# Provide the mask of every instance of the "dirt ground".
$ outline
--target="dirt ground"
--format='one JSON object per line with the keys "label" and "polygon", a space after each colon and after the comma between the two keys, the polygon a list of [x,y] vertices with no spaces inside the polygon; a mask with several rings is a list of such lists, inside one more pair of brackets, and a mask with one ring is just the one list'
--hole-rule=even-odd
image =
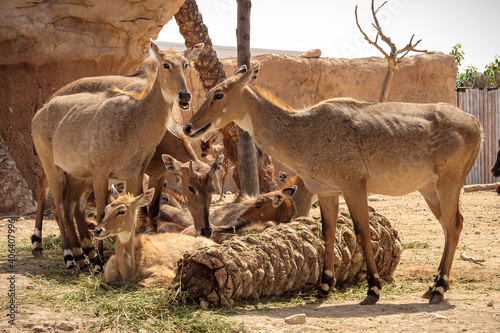
{"label": "dirt ground", "polygon": [[[500,196],[492,190],[462,193],[461,202],[465,220],[451,275],[454,279],[454,283],[446,294],[444,302],[437,305],[430,305],[421,296],[426,290],[437,269],[444,244],[443,232],[420,195],[412,194],[400,197],[378,196],[378,201],[370,201],[370,205],[387,218],[398,231],[403,244],[414,244],[414,248],[408,248],[403,251],[401,261],[393,276],[394,284],[386,294],[383,289],[380,302],[372,306],[362,306],[357,304],[363,297],[337,301],[330,299],[322,303],[261,307],[257,309],[240,310],[229,318],[237,322],[243,322],[249,332],[323,332],[328,331],[351,332],[500,332],[500,237]],[[4,309],[0,323],[0,332],[64,331],[83,332],[95,318],[85,317],[78,310],[56,311],[27,304],[17,316],[15,327],[9,326]],[[16,278],[16,292],[21,293],[23,289],[34,287],[30,275],[42,274],[46,268],[43,261],[38,261],[38,267],[23,265],[23,260],[29,263],[31,254],[18,257],[19,263]],[[0,259],[0,297],[5,301],[9,285],[5,282],[9,275],[5,258]],[[25,219],[17,222],[18,230],[16,237],[29,239],[33,231],[34,219]],[[295,325],[286,324],[283,318],[300,313],[307,315],[307,323]],[[485,260],[482,265],[459,259],[462,252],[471,257]],[[7,238],[7,220],[0,220],[0,231],[2,242]],[[58,232],[54,222],[46,221],[44,235]],[[363,286],[364,294],[367,287]]]}

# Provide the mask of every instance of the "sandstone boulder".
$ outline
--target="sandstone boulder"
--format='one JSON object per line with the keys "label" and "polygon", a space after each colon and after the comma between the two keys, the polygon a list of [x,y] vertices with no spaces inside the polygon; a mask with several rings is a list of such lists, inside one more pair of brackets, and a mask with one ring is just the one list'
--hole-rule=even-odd
{"label": "sandstone boulder", "polygon": [[61,2],[44,0],[38,1],[14,0],[2,2],[0,14],[0,70],[2,77],[0,84],[0,136],[9,148],[12,157],[31,189],[36,189],[36,181],[42,172],[33,148],[31,133],[31,119],[56,90],[70,82],[82,77],[102,75],[130,73],[148,55],[150,39],[156,39],[161,29],[173,16],[182,4],[184,0],[68,0]]}

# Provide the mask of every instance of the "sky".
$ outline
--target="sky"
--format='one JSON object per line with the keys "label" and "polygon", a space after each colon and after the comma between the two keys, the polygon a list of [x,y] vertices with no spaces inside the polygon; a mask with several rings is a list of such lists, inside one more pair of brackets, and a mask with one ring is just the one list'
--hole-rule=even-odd
{"label": "sky", "polygon": [[[374,41],[376,33],[372,25],[371,0],[310,0],[306,1],[292,0],[253,0],[251,12],[251,47],[284,50],[305,51],[315,48],[321,48],[323,57],[342,58],[360,58],[374,56],[383,56],[377,49],[364,40],[355,23],[354,8],[358,4],[358,16],[361,27]],[[500,38],[498,21],[500,21],[500,0],[388,0],[377,15],[384,34],[392,39],[398,49],[403,48],[415,33],[414,41],[422,40],[416,49],[449,53],[454,45],[461,42],[465,57],[460,70],[472,65],[481,71],[500,54]],[[236,0],[196,0],[214,45],[229,46],[236,46],[236,17],[237,5]],[[160,32],[158,40],[162,41],[184,43],[174,18]],[[389,47],[379,40],[379,45],[389,54]],[[382,4],[383,0],[375,0],[376,7]]]}

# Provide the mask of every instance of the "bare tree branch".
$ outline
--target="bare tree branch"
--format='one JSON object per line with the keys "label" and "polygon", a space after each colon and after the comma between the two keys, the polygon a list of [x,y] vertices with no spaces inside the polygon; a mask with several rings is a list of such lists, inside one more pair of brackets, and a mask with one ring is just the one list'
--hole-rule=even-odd
{"label": "bare tree branch", "polygon": [[[370,44],[374,46],[384,55],[388,62],[387,72],[383,82],[379,101],[383,102],[387,100],[390,83],[392,81],[393,73],[397,66],[409,52],[413,51],[414,52],[428,53],[428,50],[418,50],[415,48],[422,40],[418,40],[414,45],[413,42],[414,35],[412,35],[409,42],[406,46],[399,50],[389,37],[384,34],[378,20],[377,15],[379,11],[387,2],[386,0],[375,10],[374,0],[371,1],[371,9],[374,22],[372,26],[376,29],[377,33],[374,41],[373,42],[362,29],[358,21],[357,6],[355,6],[355,17],[358,28],[364,37]],[[390,53],[385,52],[378,44],[378,37],[390,47]]]}
{"label": "bare tree branch", "polygon": [[[375,46],[381,53],[383,53],[386,58],[390,57],[386,53],[377,43],[372,41],[366,34],[362,29],[360,25],[359,25],[357,13],[357,6],[355,6],[355,13],[356,23],[360,31],[363,35],[365,40],[366,40],[371,44]],[[377,35],[378,37],[378,34]]]}

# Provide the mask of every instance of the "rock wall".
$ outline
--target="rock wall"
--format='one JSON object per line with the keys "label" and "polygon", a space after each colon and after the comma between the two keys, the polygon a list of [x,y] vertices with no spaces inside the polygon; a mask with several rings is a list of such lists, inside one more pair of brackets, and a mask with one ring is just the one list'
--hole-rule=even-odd
{"label": "rock wall", "polygon": [[150,39],[156,39],[159,32],[178,10],[184,0],[69,0],[58,2],[45,0],[33,1],[14,0],[2,2],[0,14],[0,72],[2,76],[0,83],[0,134],[30,188],[35,189],[37,179],[42,172],[33,148],[31,133],[31,119],[54,92],[64,85],[76,79],[87,76],[129,73],[139,63],[148,56]]}
{"label": "rock wall", "polygon": [[0,216],[8,213],[20,215],[24,215],[36,212],[36,202],[33,198],[32,191],[28,189],[27,183],[22,177],[16,166],[16,164],[11,158],[8,151],[1,138],[0,139]]}

